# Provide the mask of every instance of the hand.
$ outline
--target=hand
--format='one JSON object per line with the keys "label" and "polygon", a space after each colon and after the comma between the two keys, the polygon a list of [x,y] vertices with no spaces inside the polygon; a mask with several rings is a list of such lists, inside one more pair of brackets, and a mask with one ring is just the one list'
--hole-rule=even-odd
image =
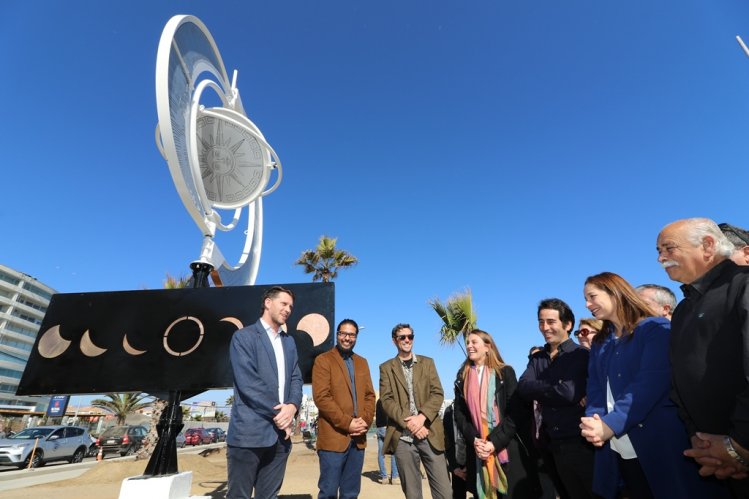
{"label": "hand", "polygon": [[429,429],[424,426],[417,431],[417,432],[413,434],[416,439],[422,440],[427,438],[429,434]]}
{"label": "hand", "polygon": [[273,419],[276,426],[279,430],[284,430],[290,427],[293,421],[293,418],[297,410],[295,405],[291,404],[279,404],[272,409],[280,411]]}
{"label": "hand", "polygon": [[494,453],[495,449],[493,444],[489,441],[477,438],[474,438],[474,447],[477,457],[482,460],[486,460],[490,455]]}
{"label": "hand", "polygon": [[[699,472],[700,476],[707,476],[714,475],[720,479],[732,478],[741,479],[748,477],[747,469],[743,467],[730,456],[727,451],[723,440],[725,435],[718,435],[698,432],[691,437],[692,448],[684,451],[684,455],[694,458],[697,463],[701,466]],[[747,452],[734,441],[734,445],[743,455]]]}
{"label": "hand", "polygon": [[410,416],[404,419],[406,426],[411,433],[415,434],[419,429],[423,427],[426,421],[426,417],[422,414],[418,414],[416,415]]}
{"label": "hand", "polygon": [[582,417],[580,427],[582,436],[596,447],[602,447],[604,443],[614,436],[613,431],[603,422],[598,414],[594,414],[593,417]]}
{"label": "hand", "polygon": [[354,436],[362,435],[368,431],[368,426],[366,422],[360,417],[354,417],[349,425],[349,435]]}
{"label": "hand", "polygon": [[290,438],[292,434],[291,428],[289,425],[284,431],[285,433],[284,440],[288,440]]}
{"label": "hand", "polygon": [[467,480],[467,471],[465,467],[461,468],[457,468],[452,471],[454,475],[464,480]]}

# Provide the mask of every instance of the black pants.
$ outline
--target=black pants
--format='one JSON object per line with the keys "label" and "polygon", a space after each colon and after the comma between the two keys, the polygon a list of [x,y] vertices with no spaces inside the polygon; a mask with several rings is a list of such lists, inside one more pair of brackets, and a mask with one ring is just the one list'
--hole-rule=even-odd
{"label": "black pants", "polygon": [[652,492],[650,488],[646,477],[639,463],[639,459],[622,459],[621,456],[617,456],[620,473],[624,482],[627,497],[631,499],[654,499]]}
{"label": "black pants", "polygon": [[592,491],[594,456],[594,447],[581,437],[574,437],[567,439],[561,439],[550,442],[549,449],[553,457],[555,467],[565,489],[568,497],[577,499],[596,498]]}

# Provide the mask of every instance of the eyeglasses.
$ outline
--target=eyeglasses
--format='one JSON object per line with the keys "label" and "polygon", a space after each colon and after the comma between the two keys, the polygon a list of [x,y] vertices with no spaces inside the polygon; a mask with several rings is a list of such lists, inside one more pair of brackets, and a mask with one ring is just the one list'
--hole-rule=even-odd
{"label": "eyeglasses", "polygon": [[398,341],[402,341],[406,340],[413,341],[414,337],[414,334],[410,334],[406,335],[400,335],[396,336],[396,338]]}
{"label": "eyeglasses", "polygon": [[590,335],[594,335],[598,332],[597,331],[589,329],[580,329],[573,332],[576,337],[583,336],[581,337],[586,338]]}
{"label": "eyeglasses", "polygon": [[358,333],[352,333],[339,331],[337,332],[338,336],[346,338],[353,338],[355,339],[357,337]]}

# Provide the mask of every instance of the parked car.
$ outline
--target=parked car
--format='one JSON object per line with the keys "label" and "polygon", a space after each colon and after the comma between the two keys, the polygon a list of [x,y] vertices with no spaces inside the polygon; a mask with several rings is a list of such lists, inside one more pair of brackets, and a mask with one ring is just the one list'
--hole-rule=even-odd
{"label": "parked car", "polygon": [[115,426],[108,428],[101,434],[97,440],[97,446],[101,447],[103,456],[107,454],[118,453],[122,456],[133,455],[142,445],[143,441],[147,434],[147,429],[143,426],[121,425],[123,426]]}
{"label": "parked car", "polygon": [[213,442],[213,436],[203,428],[191,428],[185,431],[185,444],[190,445],[209,444]]}
{"label": "parked car", "polygon": [[186,438],[184,432],[180,432],[176,437],[176,444],[178,448],[184,448],[186,444]]}
{"label": "parked car", "polygon": [[213,438],[213,442],[226,442],[226,432],[222,428],[216,427],[207,428],[205,429],[211,434]]}
{"label": "parked car", "polygon": [[[73,426],[41,426],[25,429],[8,438],[0,439],[0,465],[12,465],[22,468],[30,466],[35,468],[41,466],[48,462],[66,460],[72,463],[80,463],[86,454],[90,441],[90,437],[86,429]],[[34,451],[35,441],[37,446]]]}

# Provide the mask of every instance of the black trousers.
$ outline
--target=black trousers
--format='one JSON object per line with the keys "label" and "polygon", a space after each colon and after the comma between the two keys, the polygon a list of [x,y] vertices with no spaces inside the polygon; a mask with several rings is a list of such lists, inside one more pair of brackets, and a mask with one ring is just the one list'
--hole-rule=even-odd
{"label": "black trousers", "polygon": [[549,449],[552,455],[557,473],[566,491],[568,497],[577,499],[596,498],[592,490],[594,458],[594,447],[580,436],[566,439],[555,440],[550,442]]}

